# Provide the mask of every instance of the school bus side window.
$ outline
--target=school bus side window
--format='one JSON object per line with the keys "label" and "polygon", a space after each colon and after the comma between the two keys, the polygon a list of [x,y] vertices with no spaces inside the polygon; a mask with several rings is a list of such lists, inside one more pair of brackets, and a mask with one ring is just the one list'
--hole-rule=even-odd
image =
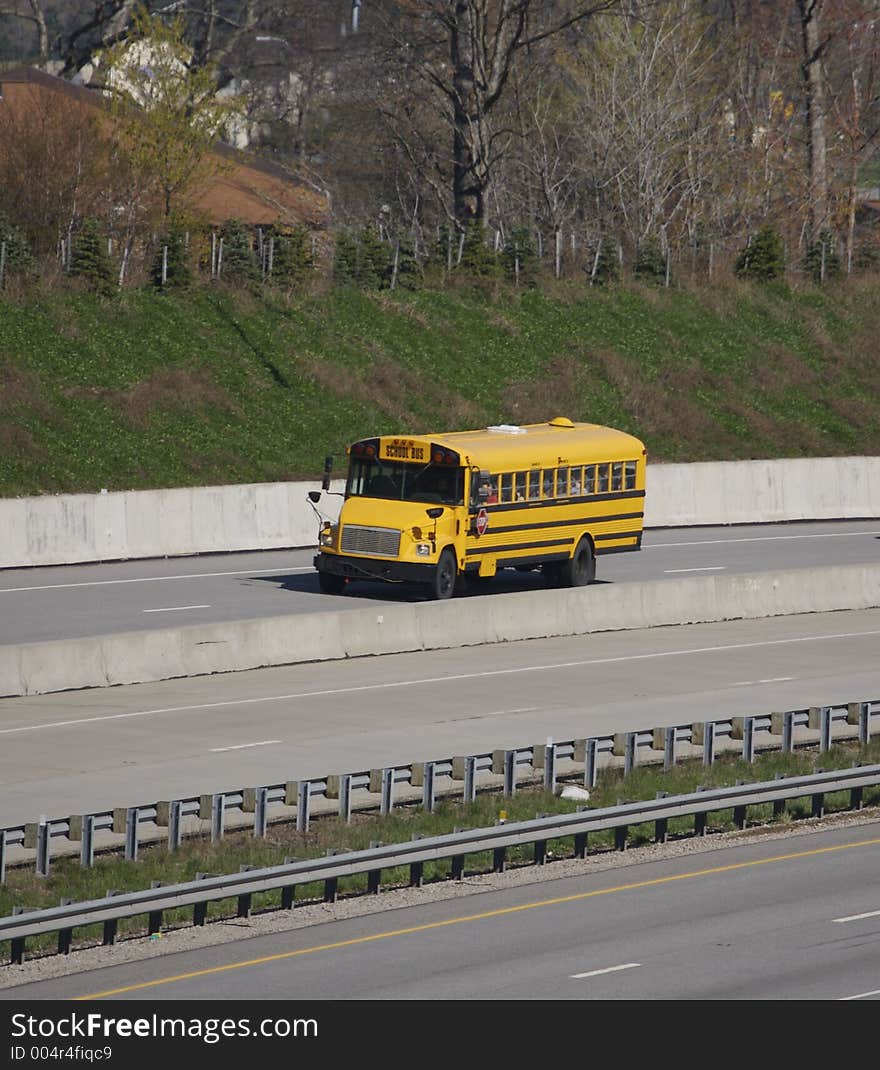
{"label": "school bus side window", "polygon": [[614,462],[612,466],[612,474],[611,489],[614,491],[619,491],[623,489],[623,462]]}
{"label": "school bus side window", "polygon": [[597,492],[602,493],[607,492],[609,487],[609,464],[603,464],[598,466],[598,481]]}
{"label": "school bus side window", "polygon": [[500,495],[499,500],[503,503],[508,503],[513,501],[513,477],[512,473],[508,473],[500,475]]}
{"label": "school bus side window", "polygon": [[542,492],[544,498],[551,499],[554,497],[554,469],[545,469],[543,473]]}
{"label": "school bus side window", "polygon": [[517,472],[515,475],[515,501],[526,501],[526,484],[527,472]]}
{"label": "school bus side window", "polygon": [[561,467],[557,469],[556,478],[556,494],[557,498],[564,498],[568,497],[568,481],[569,469],[566,467]]}
{"label": "school bus side window", "polygon": [[529,499],[532,500],[539,499],[541,491],[541,475],[540,470],[529,472]]}
{"label": "school bus side window", "polygon": [[635,489],[636,485],[636,461],[627,461],[625,464],[625,489],[630,490]]}

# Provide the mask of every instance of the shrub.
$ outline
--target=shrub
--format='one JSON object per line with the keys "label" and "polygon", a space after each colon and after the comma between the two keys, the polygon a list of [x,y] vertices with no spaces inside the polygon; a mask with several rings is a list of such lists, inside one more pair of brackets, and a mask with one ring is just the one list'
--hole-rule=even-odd
{"label": "shrub", "polygon": [[69,275],[84,278],[91,287],[99,293],[108,294],[113,290],[113,268],[108,251],[107,238],[102,224],[95,217],[88,217],[82,223],[73,243]]}
{"label": "shrub", "polygon": [[[617,280],[620,272],[620,263],[617,251],[614,247],[612,241],[604,237],[600,237],[597,251],[585,268],[586,275],[591,285],[603,285]],[[665,264],[664,266],[663,276],[665,280]]]}
{"label": "shrub", "polygon": [[[185,289],[192,284],[193,278],[186,226],[178,220],[172,220],[164,234],[160,236],[151,270],[151,278],[153,285],[160,289]],[[165,278],[163,283],[163,261]]]}
{"label": "shrub", "polygon": [[654,239],[649,239],[640,245],[633,268],[633,273],[636,278],[647,282],[660,283],[665,282],[666,274],[666,259],[658,243]]}
{"label": "shrub", "polygon": [[222,233],[222,259],[220,263],[220,277],[250,281],[257,280],[258,270],[253,244],[253,235],[250,228],[240,220],[231,217],[225,224]]}
{"label": "shrub", "polygon": [[734,268],[735,275],[740,278],[758,281],[770,281],[783,276],[785,268],[784,252],[782,238],[772,225],[763,225],[754,237],[738,255]]}
{"label": "shrub", "polygon": [[492,244],[488,239],[487,227],[475,222],[469,222],[464,229],[464,242],[461,259],[457,267],[460,272],[479,278],[491,278],[498,275],[500,268],[499,259]]}
{"label": "shrub", "polygon": [[23,276],[35,273],[36,264],[26,237],[23,231],[11,223],[4,213],[0,212],[0,246],[5,245],[4,273],[8,276]]}
{"label": "shrub", "polygon": [[264,243],[270,240],[272,249],[271,273],[267,259],[265,271],[271,280],[294,285],[301,284],[314,269],[315,263],[310,235],[304,225],[291,228],[281,228],[277,231],[270,231],[268,238],[264,238]]}

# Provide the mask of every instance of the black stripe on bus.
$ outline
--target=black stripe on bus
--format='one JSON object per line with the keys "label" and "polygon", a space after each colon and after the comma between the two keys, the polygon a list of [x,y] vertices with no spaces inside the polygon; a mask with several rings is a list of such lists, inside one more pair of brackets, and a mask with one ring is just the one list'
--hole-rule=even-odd
{"label": "black stripe on bus", "polygon": [[612,514],[588,517],[579,517],[575,519],[499,526],[490,526],[489,532],[494,534],[533,529],[576,526],[632,519],[640,519],[644,517],[644,512],[632,512],[630,513]]}
{"label": "black stripe on bus", "polygon": [[554,553],[534,555],[527,558],[508,558],[498,559],[496,563],[496,568],[500,569],[508,567],[515,567],[521,565],[529,565],[543,563],[568,561],[570,559],[569,553]]}
{"label": "black stripe on bus", "polygon": [[505,503],[495,503],[485,504],[485,508],[491,513],[534,508],[539,507],[555,507],[569,505],[589,504],[595,502],[609,501],[634,498],[645,498],[645,490],[625,490],[618,492],[613,492],[590,495],[581,495],[558,499],[553,498],[528,500]]}
{"label": "black stripe on bus", "polygon": [[641,533],[637,531],[631,531],[629,532],[622,532],[594,535],[593,537],[595,542],[604,541],[613,541],[628,538],[637,538]]}
{"label": "black stripe on bus", "polygon": [[612,554],[626,552],[638,551],[642,548],[639,542],[631,545],[610,547],[596,547],[595,552],[596,557]]}
{"label": "black stripe on bus", "polygon": [[540,541],[508,545],[482,546],[473,549],[469,548],[465,551],[468,556],[480,554],[495,554],[503,552],[526,550],[554,546],[570,546],[573,540],[570,538],[565,539],[560,539]]}

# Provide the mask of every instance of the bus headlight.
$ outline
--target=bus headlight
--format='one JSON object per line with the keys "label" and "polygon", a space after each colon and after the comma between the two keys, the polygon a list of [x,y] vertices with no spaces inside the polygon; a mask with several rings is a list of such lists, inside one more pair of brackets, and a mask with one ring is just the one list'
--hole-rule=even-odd
{"label": "bus headlight", "polygon": [[418,543],[416,547],[416,551],[418,556],[430,556],[432,548],[430,543]]}
{"label": "bus headlight", "polygon": [[334,532],[333,527],[329,524],[325,524],[320,533],[320,545],[323,546],[332,547],[334,542]]}

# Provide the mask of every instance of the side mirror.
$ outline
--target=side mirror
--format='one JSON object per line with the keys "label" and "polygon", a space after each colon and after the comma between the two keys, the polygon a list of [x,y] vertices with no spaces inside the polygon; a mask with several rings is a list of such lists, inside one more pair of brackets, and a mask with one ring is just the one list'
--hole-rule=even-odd
{"label": "side mirror", "polygon": [[322,489],[329,492],[333,465],[333,455],[326,455],[325,459],[322,483]]}
{"label": "side mirror", "polygon": [[430,519],[435,520],[439,519],[443,514],[445,510],[441,507],[435,507],[426,510],[426,514]]}
{"label": "side mirror", "polygon": [[308,497],[313,503],[317,503],[320,499],[321,495],[320,491],[313,490],[308,492]]}

